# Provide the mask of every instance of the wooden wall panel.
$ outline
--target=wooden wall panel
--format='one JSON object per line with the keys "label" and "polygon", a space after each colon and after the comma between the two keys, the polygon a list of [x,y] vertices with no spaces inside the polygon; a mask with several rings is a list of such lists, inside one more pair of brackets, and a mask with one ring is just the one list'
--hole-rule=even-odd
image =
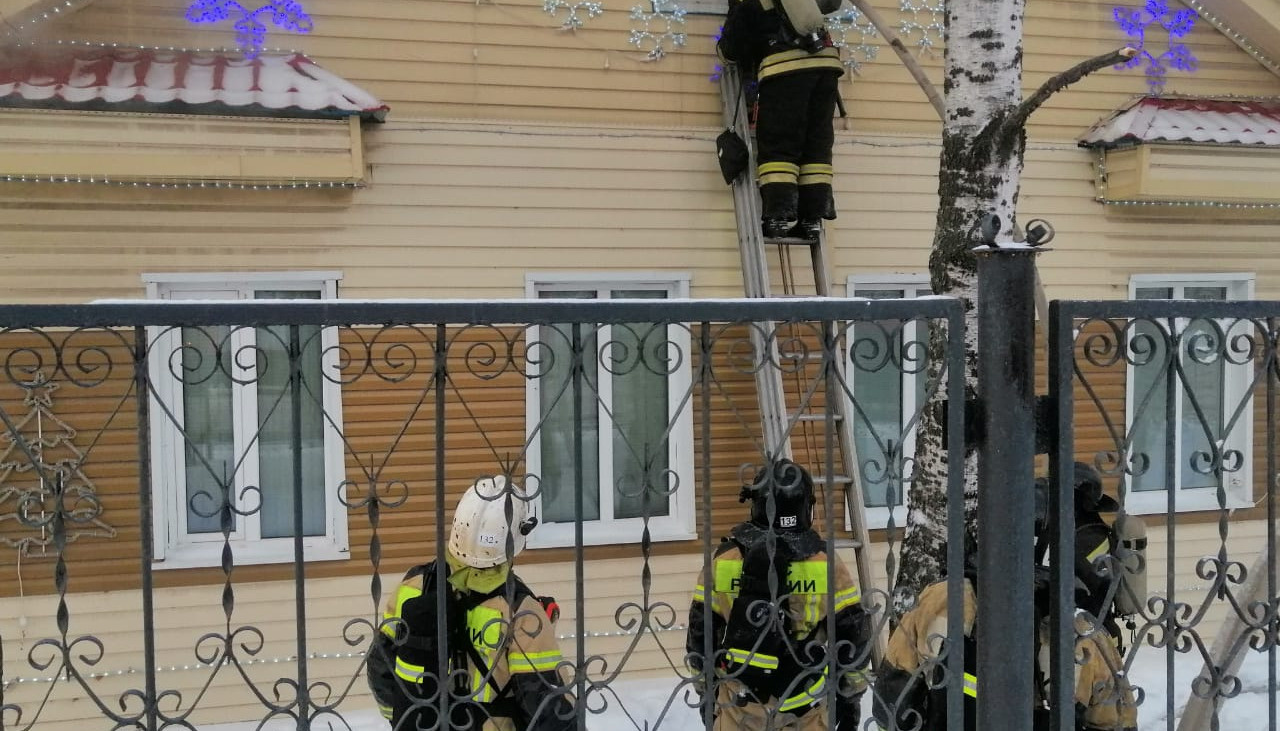
{"label": "wooden wall panel", "polygon": [[[686,44],[655,63],[627,41],[635,25],[628,5],[606,5],[603,14],[572,33],[559,30],[565,13],[553,19],[536,0],[478,4],[465,0],[424,3],[411,0],[367,0],[356,7],[342,0],[315,0],[306,7],[316,25],[306,37],[272,30],[267,44],[304,50],[327,68],[359,84],[391,105],[398,119],[472,119],[556,122],[591,125],[602,123],[711,128],[721,123],[717,85],[709,81],[715,66],[713,42],[723,16],[688,14]],[[182,0],[99,0],[82,12],[38,26],[40,37],[188,47],[224,46],[233,38],[229,26],[193,26],[184,21]],[[1126,40],[1112,19],[1113,4],[1098,0],[1056,0],[1027,6],[1024,94],[1083,59],[1119,48]],[[937,117],[894,54],[876,37],[878,54],[842,83],[851,128],[865,132],[937,133]],[[1188,94],[1275,94],[1277,77],[1202,20],[1185,40],[1200,61],[1196,74],[1170,73],[1165,92]],[[1032,120],[1033,138],[1071,140],[1130,96],[1147,91],[1141,70],[1098,72],[1054,98]],[[917,52],[929,76],[941,87],[941,44],[932,52]],[[877,6],[893,26],[910,16],[890,0],[878,0]]]}

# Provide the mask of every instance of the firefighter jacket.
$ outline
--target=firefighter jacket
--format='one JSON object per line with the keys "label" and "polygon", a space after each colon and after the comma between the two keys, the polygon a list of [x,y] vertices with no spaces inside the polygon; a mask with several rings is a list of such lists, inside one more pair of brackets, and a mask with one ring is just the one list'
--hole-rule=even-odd
{"label": "firefighter jacket", "polygon": [[[947,585],[945,580],[926,587],[914,608],[905,614],[891,635],[881,664],[877,672],[872,711],[879,729],[919,729],[923,731],[946,731],[946,687],[941,683],[944,643],[948,634]],[[963,610],[964,666],[963,682],[965,729],[974,729],[978,683],[976,676],[976,645],[977,599],[973,580],[968,576],[964,580]]]}
{"label": "firefighter jacket", "polygon": [[[1114,640],[1089,612],[1078,609],[1074,622],[1077,638],[1075,645],[1075,676],[1074,694],[1076,731],[1137,731],[1137,707],[1135,693],[1125,674],[1123,660]],[[1047,653],[1041,651],[1041,676],[1048,683]],[[1048,625],[1045,621],[1041,626],[1042,647],[1048,644]]]}
{"label": "firefighter jacket", "polygon": [[[786,574],[785,587],[779,585],[774,603],[784,602],[791,635],[790,650],[773,654],[760,644],[734,642],[733,638],[760,632],[756,626],[737,633],[730,624],[739,620],[736,601],[748,582],[746,559],[765,539],[766,532],[751,523],[743,523],[722,542],[693,592],[686,646],[689,665],[696,672],[702,672],[709,651],[719,677],[713,698],[704,696],[704,703],[714,703],[715,731],[779,729],[818,731],[829,728],[825,700],[832,695],[827,686],[829,667],[827,657],[811,653],[817,647],[835,648],[841,677],[836,689],[842,702],[837,707],[849,707],[867,687],[866,665],[870,638],[870,620],[861,603],[861,591],[842,562],[827,555],[824,541],[813,531],[776,534],[778,551],[786,559],[778,569]],[[774,686],[783,689],[767,696],[744,681],[749,670],[795,675],[778,678]],[[834,611],[835,638],[827,638],[829,608]],[[705,636],[708,609],[712,636]],[[793,662],[797,654],[806,656],[800,664]]]}
{"label": "firefighter jacket", "polygon": [[[450,722],[484,731],[571,731],[577,725],[560,664],[562,660],[552,622],[543,606],[523,582],[513,575],[514,602],[508,603],[508,588],[505,584],[486,596],[473,592],[459,594],[446,584],[461,632],[453,632],[447,651],[450,672],[462,687],[451,688],[450,703],[457,706]],[[398,729],[429,728],[435,724],[439,672],[437,594],[423,587],[436,585],[434,562],[411,569],[386,603],[380,636],[368,655],[370,684],[383,715]],[[395,640],[396,632],[407,632],[407,638],[398,644]],[[454,670],[465,666],[465,678]]]}
{"label": "firefighter jacket", "polygon": [[[948,586],[945,580],[926,587],[914,608],[905,615],[890,638],[883,661],[877,673],[872,712],[880,729],[918,729],[922,731],[946,731],[946,686],[938,682],[942,678],[941,658],[948,630],[947,606]],[[1111,636],[1104,630],[1094,628],[1094,621],[1084,612],[1076,614],[1076,680],[1074,692],[1076,731],[1136,731],[1136,707],[1133,691],[1122,671],[1123,665]],[[964,666],[963,685],[965,730],[976,730],[976,701],[980,687],[976,672],[976,629],[978,609],[973,577],[965,576],[963,605]],[[1041,624],[1041,672],[1046,669],[1047,624]]]}
{"label": "firefighter jacket", "polygon": [[802,38],[791,29],[776,4],[780,0],[730,0],[729,9],[717,50],[724,59],[737,63],[746,77],[762,81],[798,72],[823,70],[841,76],[845,70],[840,60],[839,49],[833,46],[829,36],[824,30],[814,37]]}

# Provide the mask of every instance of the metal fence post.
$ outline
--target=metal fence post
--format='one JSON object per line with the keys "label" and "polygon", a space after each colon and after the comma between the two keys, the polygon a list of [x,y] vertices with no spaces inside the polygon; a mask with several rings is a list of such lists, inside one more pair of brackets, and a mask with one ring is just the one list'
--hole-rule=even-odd
{"label": "metal fence post", "polygon": [[1021,245],[1015,248],[988,247],[978,251],[978,392],[982,407],[978,470],[978,541],[977,728],[1007,731],[1028,731],[1032,728],[1034,639],[1033,578],[1034,530],[1034,302],[1035,250]]}

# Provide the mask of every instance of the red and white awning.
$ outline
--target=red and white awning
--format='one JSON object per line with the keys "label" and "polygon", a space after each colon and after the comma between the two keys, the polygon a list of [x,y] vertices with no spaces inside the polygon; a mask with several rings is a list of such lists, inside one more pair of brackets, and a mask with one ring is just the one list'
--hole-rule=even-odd
{"label": "red and white awning", "polygon": [[1280,98],[1260,99],[1223,99],[1180,97],[1148,97],[1139,98],[1093,126],[1080,140],[1081,146],[1110,148],[1147,142],[1173,142],[1280,147]]}
{"label": "red and white awning", "polygon": [[37,46],[25,45],[0,50],[0,107],[73,109],[172,113],[329,118],[356,115],[381,122],[389,107],[358,86],[321,68],[303,54],[262,54],[250,60],[239,53],[81,46]]}

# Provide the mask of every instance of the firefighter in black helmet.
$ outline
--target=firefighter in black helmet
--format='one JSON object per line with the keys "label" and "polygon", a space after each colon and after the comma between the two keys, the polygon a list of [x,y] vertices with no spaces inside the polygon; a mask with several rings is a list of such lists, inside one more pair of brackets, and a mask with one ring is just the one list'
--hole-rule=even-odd
{"label": "firefighter in black helmet", "polygon": [[757,177],[762,203],[762,231],[766,238],[796,237],[817,240],[824,220],[836,218],[832,187],[833,120],[837,104],[839,79],[844,73],[839,54],[824,26],[824,15],[838,10],[841,0],[731,0],[718,48],[721,57],[738,64],[746,78],[754,78],[758,86],[757,135]]}
{"label": "firefighter in black helmet", "polygon": [[[866,667],[869,659],[870,619],[861,604],[860,591],[842,562],[827,553],[825,541],[813,530],[814,484],[807,470],[789,459],[778,459],[761,469],[741,493],[740,501],[751,501],[751,519],[736,526],[720,546],[694,591],[687,638],[688,662],[693,671],[701,673],[708,658],[715,668],[714,688],[702,688],[704,703],[713,704],[716,731],[782,729],[825,731],[829,728],[826,701],[835,695],[837,730],[853,731],[858,727],[860,698],[867,686]],[[827,651],[836,652],[837,679],[832,690],[829,681]],[[834,611],[835,637],[827,637],[827,612]],[[709,608],[712,637],[704,635]],[[828,583],[829,564],[835,581]]]}

